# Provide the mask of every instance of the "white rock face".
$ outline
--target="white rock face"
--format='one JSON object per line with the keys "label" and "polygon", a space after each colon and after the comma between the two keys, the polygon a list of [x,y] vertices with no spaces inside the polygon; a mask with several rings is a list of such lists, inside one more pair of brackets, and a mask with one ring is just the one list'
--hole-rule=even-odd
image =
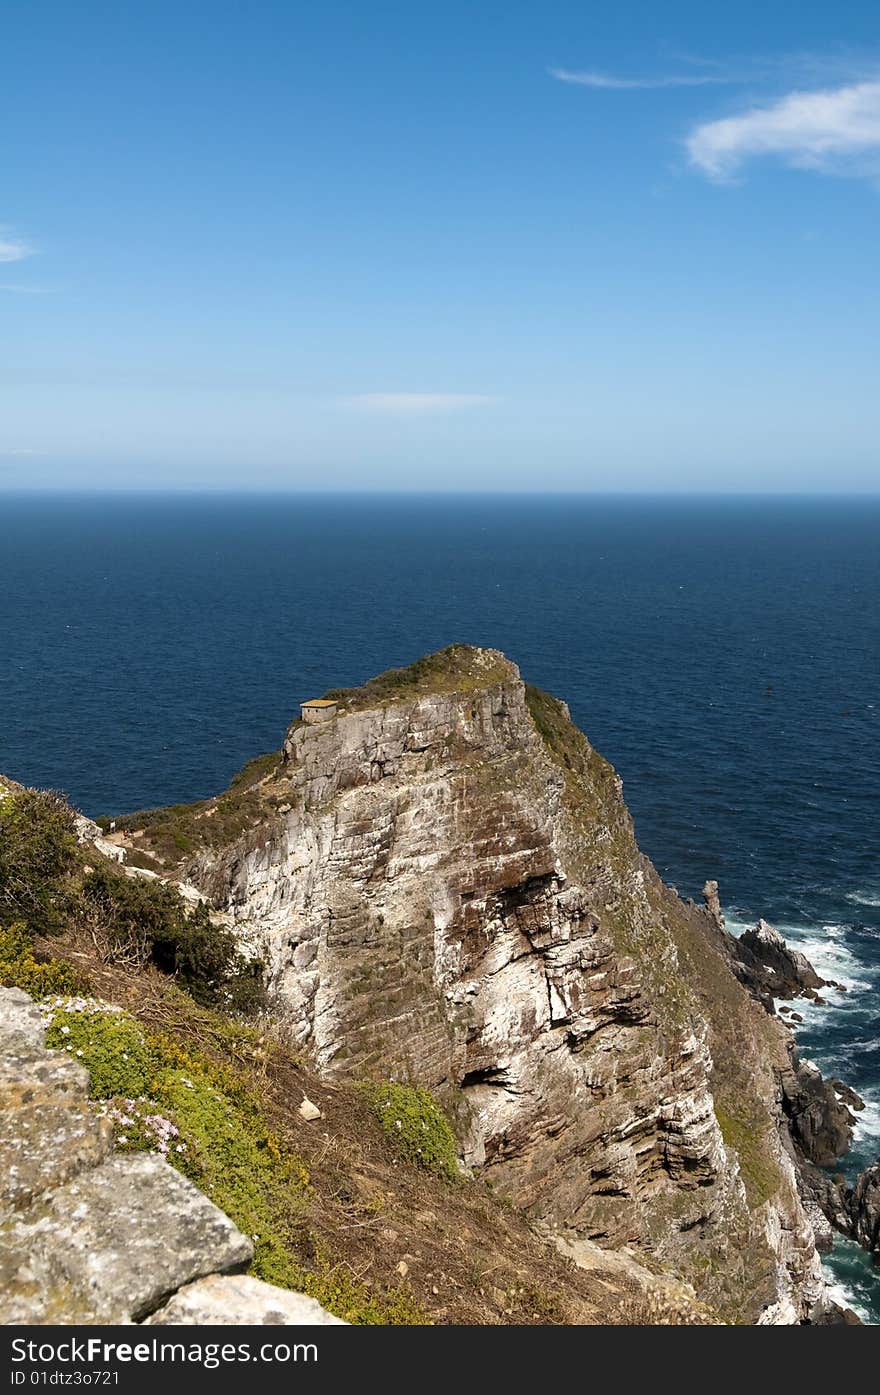
{"label": "white rock face", "polygon": [[491,650],[474,652],[474,683],[454,692],[394,693],[390,705],[360,707],[343,699],[332,723],[291,728],[263,827],[229,848],[206,854],[187,873],[229,919],[242,943],[268,963],[276,1009],[323,1070],[418,1081],[438,1090],[457,1118],[465,1164],[485,1166],[518,1202],[582,1239],[643,1246],[686,1271],[695,1253],[717,1266],[720,1252],[755,1245],[763,1256],[753,1313],[789,1294],[799,1314],[813,1303],[815,1256],[793,1182],[786,1173],[768,1215],[750,1215],[735,1158],[725,1148],[713,1107],[706,1022],[683,978],[668,917],[685,913],[637,850],[617,776],[568,723],[565,705],[546,699],[533,719],[516,666]]}

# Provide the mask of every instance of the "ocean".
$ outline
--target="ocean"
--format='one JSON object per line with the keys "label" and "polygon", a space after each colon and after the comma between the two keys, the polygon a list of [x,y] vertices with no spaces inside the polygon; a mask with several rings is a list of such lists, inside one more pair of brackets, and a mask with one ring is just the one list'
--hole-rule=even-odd
{"label": "ocean", "polygon": [[[852,1173],[880,1156],[880,752],[880,498],[414,496],[76,496],[0,495],[0,643],[0,770],[24,782],[63,789],[89,815],[199,799],[219,790],[251,755],[276,748],[301,701],[457,641],[499,647],[519,664],[525,678],[567,699],[576,721],[620,772],[641,847],[682,894],[697,896],[706,878],[717,878],[731,929],[767,918],[845,989],[806,1009],[798,1037],[805,1055],[855,1087],[866,1100],[846,1172]],[[827,1265],[844,1298],[868,1321],[880,1322],[880,1272],[858,1248],[841,1240]]]}

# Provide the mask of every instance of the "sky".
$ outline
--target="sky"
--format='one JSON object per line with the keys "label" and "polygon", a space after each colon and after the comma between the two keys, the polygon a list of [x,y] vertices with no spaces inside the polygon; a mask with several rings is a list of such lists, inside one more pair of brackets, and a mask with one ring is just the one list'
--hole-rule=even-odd
{"label": "sky", "polygon": [[647,0],[435,3],[153,0],[150,4],[5,0],[0,50],[0,488],[877,491],[880,417],[877,364],[880,299],[880,27],[868,0],[740,0],[734,5]]}

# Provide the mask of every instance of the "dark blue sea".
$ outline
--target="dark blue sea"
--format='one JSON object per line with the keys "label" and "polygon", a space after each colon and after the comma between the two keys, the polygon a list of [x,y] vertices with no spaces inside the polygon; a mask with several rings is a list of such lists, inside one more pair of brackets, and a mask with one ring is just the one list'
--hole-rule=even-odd
{"label": "dark blue sea", "polygon": [[[874,1162],[880,1151],[880,764],[880,499],[346,496],[77,497],[0,495],[0,770],[31,784],[61,788],[89,815],[196,799],[218,791],[250,755],[277,747],[301,699],[365,678],[457,640],[498,647],[517,661],[528,679],[568,699],[575,720],[621,773],[641,846],[680,893],[697,896],[706,877],[717,878],[733,928],[767,917],[848,990],[807,1011],[800,1037],[804,1053],[866,1098],[849,1170]],[[830,1263],[849,1300],[867,1319],[880,1322],[880,1284],[864,1253],[842,1242]]]}

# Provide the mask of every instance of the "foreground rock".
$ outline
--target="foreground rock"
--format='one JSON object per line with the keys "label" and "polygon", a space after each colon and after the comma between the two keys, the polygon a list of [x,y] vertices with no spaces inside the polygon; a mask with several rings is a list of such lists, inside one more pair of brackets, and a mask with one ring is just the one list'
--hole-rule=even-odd
{"label": "foreground rock", "polygon": [[[0,988],[0,1311],[4,1324],[74,1324],[138,1322],[183,1287],[189,1296],[198,1289],[209,1312],[210,1301],[234,1303],[236,1294],[247,1300],[248,1321],[316,1321],[311,1300],[248,1279],[244,1289],[202,1290],[192,1281],[245,1269],[253,1255],[252,1244],[217,1207],[159,1156],[150,1154],[113,1155],[108,1122],[97,1118],[88,1104],[86,1072],[63,1052],[47,1051],[37,1006],[20,990]],[[231,1321],[205,1316],[197,1321]]]}
{"label": "foreground rock", "polygon": [[[812,1227],[800,1201],[780,1082],[792,1069],[790,1032],[763,1009],[732,969],[733,954],[711,916],[681,902],[638,851],[617,775],[573,725],[564,703],[525,687],[515,666],[497,652],[458,647],[336,698],[338,715],[320,724],[292,726],[278,768],[252,788],[259,812],[241,835],[206,843],[211,808],[194,811],[202,849],[177,867],[232,923],[242,944],[269,965],[275,1012],[324,1071],[419,1081],[438,1091],[456,1117],[464,1161],[484,1171],[511,1200],[562,1233],[562,1242],[631,1250],[671,1270],[702,1299],[737,1321],[808,1319],[822,1309],[824,1291]],[[819,1136],[807,1104],[801,1131]]]}
{"label": "foreground rock", "polygon": [[145,1325],[347,1325],[328,1313],[313,1299],[304,1295],[279,1289],[247,1275],[207,1277],[184,1287],[163,1307],[147,1319]]}

